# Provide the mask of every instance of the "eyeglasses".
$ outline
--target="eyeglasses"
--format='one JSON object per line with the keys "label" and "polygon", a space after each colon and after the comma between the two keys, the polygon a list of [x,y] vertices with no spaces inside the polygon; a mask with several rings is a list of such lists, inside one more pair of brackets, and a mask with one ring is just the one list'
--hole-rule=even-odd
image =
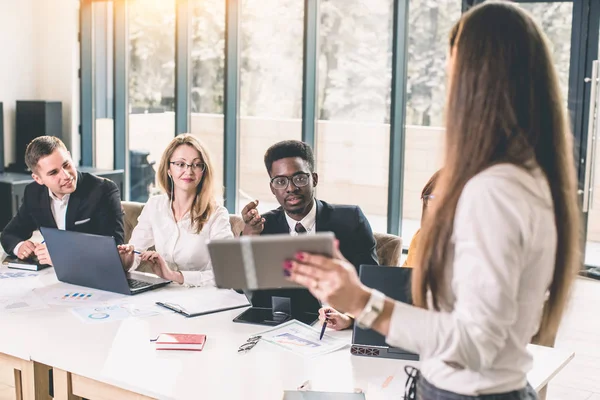
{"label": "eyeglasses", "polygon": [[403,368],[408,377],[405,383],[405,394],[403,398],[406,400],[412,400],[416,399],[417,391],[417,384],[420,377],[420,371],[412,366],[408,365]]}
{"label": "eyeglasses", "polygon": [[291,178],[292,183],[298,188],[307,186],[310,181],[310,173],[298,173],[290,177],[286,176],[277,176],[271,179],[271,185],[276,189],[286,189],[288,186]]}
{"label": "eyeglasses", "polygon": [[170,162],[168,162],[172,165],[177,169],[182,171],[187,170],[188,167],[195,171],[204,172],[207,165],[201,162],[200,162],[189,164],[186,163],[182,161],[174,161]]}
{"label": "eyeglasses", "polygon": [[425,195],[422,197],[421,198],[425,206],[427,206],[429,201],[435,198],[436,197],[432,194],[428,194],[430,195]]}
{"label": "eyeglasses", "polygon": [[238,352],[238,353],[242,352],[246,352],[250,350],[258,343],[261,338],[260,334],[259,336],[255,336],[248,338],[246,342],[239,347]]}

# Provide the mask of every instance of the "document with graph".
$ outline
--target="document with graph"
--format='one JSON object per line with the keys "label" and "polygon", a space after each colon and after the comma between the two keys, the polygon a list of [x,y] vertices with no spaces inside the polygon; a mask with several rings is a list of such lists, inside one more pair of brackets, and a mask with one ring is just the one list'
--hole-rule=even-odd
{"label": "document with graph", "polygon": [[326,334],[319,341],[320,331],[310,326],[296,320],[292,320],[267,331],[260,333],[261,339],[305,357],[313,357],[329,353],[345,347],[347,343]]}

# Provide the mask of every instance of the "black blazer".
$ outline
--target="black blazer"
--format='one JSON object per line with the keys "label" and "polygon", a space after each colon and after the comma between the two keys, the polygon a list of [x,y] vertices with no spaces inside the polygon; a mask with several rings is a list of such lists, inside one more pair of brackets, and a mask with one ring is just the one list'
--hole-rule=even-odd
{"label": "black blazer", "polygon": [[[70,231],[74,231],[114,237],[118,245],[124,243],[124,234],[123,213],[121,205],[119,188],[113,181],[87,173],[78,172],[78,177],[76,190],[70,196],[67,208],[65,229]],[[41,227],[57,228],[51,209],[51,200],[46,186],[34,182],[26,186],[22,203],[17,213],[1,233],[0,241],[5,251],[11,254],[17,244],[30,238],[33,232]]]}
{"label": "black blazer", "polygon": [[[330,204],[316,199],[317,210],[316,219],[316,232],[333,232],[339,241],[340,251],[349,262],[353,264],[358,271],[361,264],[378,265],[378,259],[376,251],[376,243],[369,223],[359,206]],[[261,215],[265,220],[264,228],[261,234],[290,234],[290,229],[286,219],[284,211],[281,207]]]}

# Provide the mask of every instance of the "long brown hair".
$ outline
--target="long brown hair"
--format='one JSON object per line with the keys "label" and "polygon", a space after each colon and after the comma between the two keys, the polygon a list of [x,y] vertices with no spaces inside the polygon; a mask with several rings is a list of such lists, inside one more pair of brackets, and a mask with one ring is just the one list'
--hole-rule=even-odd
{"label": "long brown hair", "polygon": [[161,187],[167,194],[170,200],[173,200],[172,195],[173,183],[168,174],[171,158],[174,152],[179,146],[186,145],[191,147],[197,150],[203,163],[206,165],[202,178],[197,188],[195,197],[190,211],[190,215],[192,222],[192,226],[196,233],[200,233],[204,225],[216,209],[216,204],[214,182],[214,170],[209,153],[199,140],[189,133],[185,133],[177,136],[171,141],[163,153],[158,170],[158,182]]}
{"label": "long brown hair", "polygon": [[553,199],[557,239],[557,248],[554,271],[538,337],[542,341],[556,333],[574,276],[580,264],[579,237],[580,222],[576,194],[576,178],[572,146],[572,137],[568,128],[556,74],[544,34],[531,17],[517,6],[506,2],[489,1],[464,14],[452,31],[450,42],[455,61],[450,75],[446,111],[446,147],[444,167],[440,174],[435,205],[425,220],[417,258],[419,267],[414,272],[412,292],[415,305],[426,307],[429,292],[433,308],[439,311],[439,296],[444,287],[444,268],[448,266],[455,212],[459,198],[467,181],[490,166],[500,163],[510,163],[529,170],[531,159],[535,161],[547,178]]}

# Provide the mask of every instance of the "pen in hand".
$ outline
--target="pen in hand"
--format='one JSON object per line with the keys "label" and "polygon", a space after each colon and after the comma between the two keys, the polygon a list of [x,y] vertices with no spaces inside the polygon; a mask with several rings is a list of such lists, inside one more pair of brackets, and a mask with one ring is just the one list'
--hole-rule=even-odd
{"label": "pen in hand", "polygon": [[325,319],[323,323],[320,335],[319,340],[322,340],[322,338],[324,334],[327,324],[328,320],[328,317],[330,313],[331,312],[327,311],[325,313]]}

